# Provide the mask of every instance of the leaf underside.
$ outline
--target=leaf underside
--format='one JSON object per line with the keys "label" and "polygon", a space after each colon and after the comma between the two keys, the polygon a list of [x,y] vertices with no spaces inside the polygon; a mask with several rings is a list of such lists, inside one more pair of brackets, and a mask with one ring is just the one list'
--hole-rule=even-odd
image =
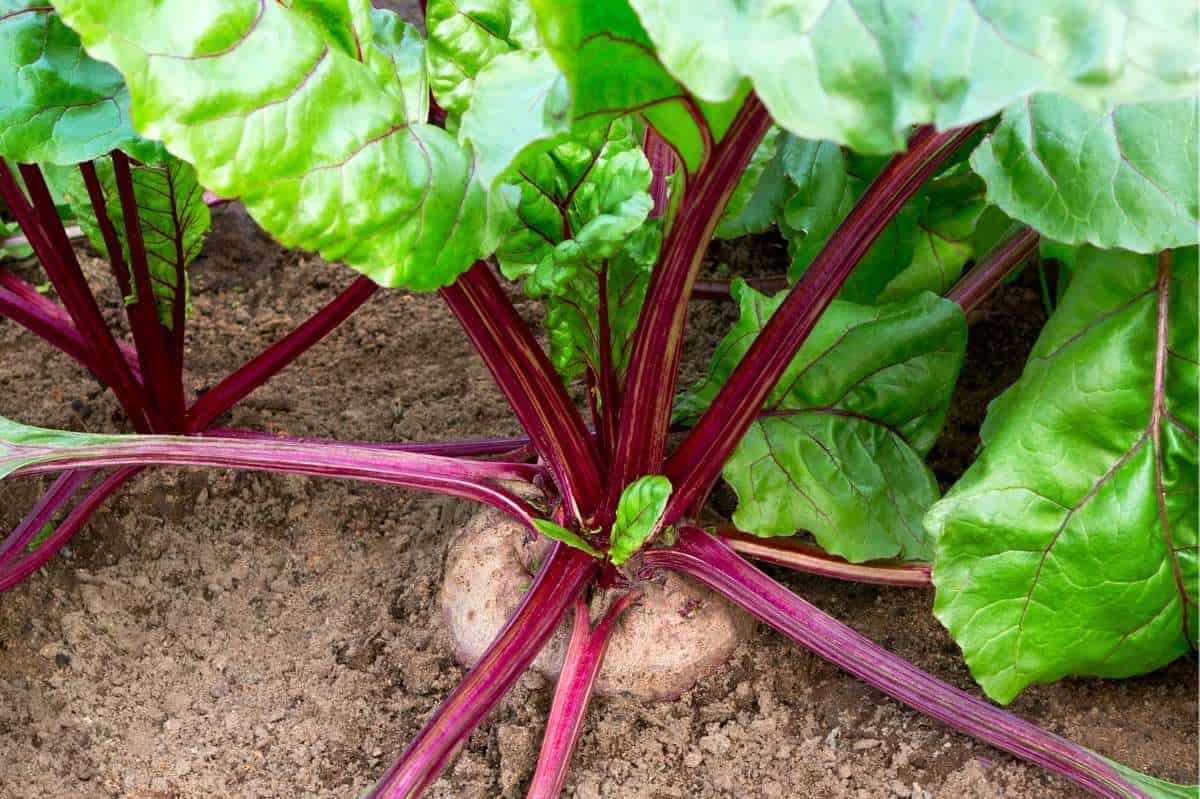
{"label": "leaf underside", "polygon": [[[182,290],[183,311],[188,309],[190,292],[186,268],[199,254],[206,234],[211,225],[211,215],[194,170],[190,165],[168,155],[161,164],[134,164],[131,173],[138,214],[158,317],[167,330],[172,328],[178,291]],[[64,197],[70,205],[78,223],[94,247],[105,253],[105,243],[98,227],[96,215],[79,172],[72,169]],[[122,247],[125,265],[131,263],[123,213],[110,159],[99,159],[96,164],[109,216]],[[129,284],[133,290],[126,303],[137,302],[136,285],[131,275]]]}
{"label": "leaf underside", "polygon": [[712,101],[728,100],[747,78],[779,124],[802,138],[833,140],[869,154],[900,151],[912,124],[935,123],[941,130],[984,119],[1036,92],[1059,92],[1092,105],[1173,98],[1195,94],[1199,53],[1195,45],[1199,14],[1194,3],[1176,0],[1136,4],[1123,0],[1052,0],[1032,4],[1021,0],[851,0],[744,3],[734,0],[630,0],[669,71],[698,97]]}

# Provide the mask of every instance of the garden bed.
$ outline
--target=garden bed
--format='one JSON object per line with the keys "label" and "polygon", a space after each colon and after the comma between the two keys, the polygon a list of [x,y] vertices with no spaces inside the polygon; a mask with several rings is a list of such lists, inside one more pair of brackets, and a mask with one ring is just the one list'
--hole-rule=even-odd
{"label": "garden bed", "polygon": [[[135,480],[99,513],[65,553],[0,602],[0,797],[354,797],[378,777],[465,671],[455,662],[436,602],[449,537],[474,511],[469,503],[360,484],[216,471],[161,470]],[[1065,782],[951,731],[897,704],[761,627],[723,668],[675,702],[648,705],[624,698],[598,698],[589,714],[564,795],[579,797],[905,797],[1053,797],[1082,795]],[[518,425],[455,321],[435,295],[381,291],[330,338],[234,410],[229,425],[299,435],[375,440],[460,438],[519,433]],[[349,271],[278,247],[235,206],[219,210],[205,252],[195,264],[189,388],[196,392],[278,336],[352,279]],[[1028,689],[1011,707],[1016,713],[1142,771],[1178,781],[1196,781],[1197,721],[1196,663],[1190,656],[1155,674],[1127,681],[1074,680]],[[1043,317],[1035,279],[1007,287],[977,314],[951,418],[930,463],[945,486],[961,473],[976,445],[986,403],[1016,377]],[[930,673],[976,692],[955,645],[931,614],[932,591],[846,584],[770,570],[798,593]],[[117,431],[118,406],[88,375],[14,324],[0,321],[0,415],[50,428]],[[520,796],[531,775],[553,686],[529,673],[429,792],[434,797]],[[689,384],[734,316],[733,306],[696,303],[682,383]],[[29,479],[0,485],[0,521],[11,527],[37,495]],[[769,242],[722,245],[721,258],[754,271],[780,255]],[[114,288],[109,285],[101,300],[110,323],[125,324]],[[83,266],[95,284],[107,286],[107,266],[87,256]],[[516,297],[525,318],[537,319],[537,304]]]}

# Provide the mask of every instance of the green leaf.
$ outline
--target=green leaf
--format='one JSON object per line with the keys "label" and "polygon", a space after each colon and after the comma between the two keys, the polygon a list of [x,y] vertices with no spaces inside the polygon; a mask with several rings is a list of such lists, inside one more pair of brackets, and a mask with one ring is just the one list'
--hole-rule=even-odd
{"label": "green leaf", "polygon": [[514,51],[538,46],[530,5],[526,0],[429,0],[426,11],[426,26],[429,38],[428,49],[430,84],[439,105],[453,117],[460,116],[465,112],[475,91],[475,81],[483,69],[497,56]]}
{"label": "green leaf", "polygon": [[1187,785],[1173,783],[1144,774],[1116,761],[1105,758],[1113,768],[1138,788],[1143,791],[1149,799],[1200,799],[1200,785]]}
{"label": "green leaf", "polygon": [[[977,254],[979,226],[988,208],[984,198],[984,183],[960,166],[953,166],[921,189],[899,212],[868,250],[839,294],[839,298],[865,304],[901,300],[925,291],[944,293],[958,278],[967,262]],[[794,188],[780,215],[780,230],[789,240],[792,260],[788,279],[798,280],[869,186],[882,166],[882,161],[845,154],[834,142],[801,140],[789,135],[781,145],[782,161]]]}
{"label": "green leaf", "polygon": [[[410,117],[412,85],[401,84],[407,72],[383,69],[379,61],[364,54],[365,64],[330,41],[338,38],[309,14],[275,3],[252,0],[167,0],[151,5],[133,0],[64,0],[57,5],[93,55],[118,65],[129,81],[135,121],[144,134],[163,140],[173,153],[195,165],[201,183],[224,196],[238,197],[261,225],[287,245],[313,250],[330,260],[341,260],[384,285],[430,290],[449,283],[487,251],[486,197],[475,179],[472,158],[448,133]],[[365,35],[361,0],[353,16],[359,41],[375,41]]]}
{"label": "green leaf", "polygon": [[11,244],[3,243],[10,239],[15,239],[24,235],[16,222],[6,222],[0,218],[0,259],[11,258],[24,258],[32,254],[32,249],[27,243]]}
{"label": "green leaf", "polygon": [[565,82],[557,66],[543,49],[507,52],[496,57],[478,73],[475,82],[475,92],[463,117],[459,133],[461,139],[473,143],[477,157],[480,178],[486,186],[492,186],[498,178],[507,176],[525,154],[545,150],[550,142],[563,139],[569,133],[569,99]]}
{"label": "green leaf", "polygon": [[[204,238],[211,225],[211,214],[203,199],[203,189],[197,181],[195,170],[188,164],[168,155],[161,163],[132,165],[131,171],[134,193],[159,319],[168,330],[172,328],[177,291],[182,290],[186,309],[190,309],[187,267],[200,253]],[[70,170],[64,194],[80,227],[99,251],[106,254],[106,246],[84,183],[78,170]],[[123,213],[111,160],[103,157],[95,162],[110,220],[121,243],[125,264],[131,263]],[[130,275],[131,296],[125,298],[127,303],[137,302],[135,283]]]}
{"label": "green leaf", "polygon": [[615,520],[610,537],[609,557],[615,566],[620,566],[636,553],[658,530],[672,490],[671,482],[661,474],[643,477],[625,487],[619,500]]}
{"label": "green leaf", "polygon": [[714,235],[719,238],[728,239],[765,232],[776,220],[788,195],[789,183],[783,164],[783,155],[780,145],[781,141],[787,138],[778,128],[773,127],[760,143],[729,200]]}
{"label": "green leaf", "polygon": [[[629,358],[630,342],[658,248],[659,225],[645,225],[653,201],[647,191],[653,175],[627,118],[586,135],[576,136],[546,152],[529,155],[518,164],[517,179],[508,184],[521,198],[510,210],[497,256],[502,272],[511,279],[525,279],[524,288],[531,297],[546,299],[546,325],[549,333],[552,362],[570,380],[589,368],[595,376],[602,374],[602,352],[611,353],[611,365],[619,382]],[[600,324],[602,296],[608,324]]]}
{"label": "green leaf", "polygon": [[549,521],[540,519],[534,519],[533,523],[541,534],[551,539],[555,540],[582,551],[595,558],[600,559],[604,557],[602,553],[595,549],[580,536],[573,532]]}
{"label": "green leaf", "polygon": [[722,139],[749,89],[742,83],[718,102],[710,103],[692,97],[657,59],[650,40],[628,0],[531,0],[541,40],[560,68],[570,89],[573,124],[599,124],[631,112],[640,113],[678,152],[686,169],[693,172],[706,157],[711,143]]}
{"label": "green leaf", "polygon": [[1021,379],[989,408],[986,443],[979,459],[925,519],[936,544],[933,578],[937,591],[934,611],[962,648],[974,676],[992,698],[1006,703],[1031,682],[1050,682],[1069,675],[1122,677],[1153,670],[1193,648],[1197,638],[1197,288],[1196,249],[1178,251],[1159,268],[1154,257],[1088,248],[1081,251],[1070,287],[1037,341]]}
{"label": "green leaf", "polygon": [[426,61],[426,43],[418,29],[389,10],[371,8],[372,40],[373,47],[367,51],[365,62],[378,74],[385,78],[385,85],[401,98],[406,119],[417,121],[427,120],[429,113],[429,83]]}
{"label": "green leaf", "polygon": [[1086,244],[1149,253],[1196,243],[1200,211],[1200,194],[1195,177],[1200,167],[1196,156],[1200,141],[1197,129],[1198,101],[1196,97],[1164,102],[1131,103],[1106,110],[1092,110],[1061,96],[1039,96],[1006,109],[1001,124],[974,153],[970,162],[987,183],[989,199],[1013,217],[1066,245]]}
{"label": "green leaf", "polygon": [[804,138],[832,140],[863,152],[882,153],[903,149],[910,125],[933,122],[942,129],[982,120],[1035,92],[1058,92],[1092,103],[1183,97],[1195,91],[1197,11],[1194,3],[1176,0],[1134,5],[1124,0],[1049,0],[1035,4],[1014,0],[850,0],[749,3],[732,0],[631,0],[664,65],[699,98],[717,102],[730,99],[748,78],[779,125]]}
{"label": "green leaf", "polygon": [[[953,302],[925,293],[905,301],[881,306],[866,306],[835,300],[805,343],[724,469],[724,475],[739,497],[733,521],[741,529],[759,536],[788,536],[807,529],[826,550],[856,562],[887,557],[926,558],[932,553],[920,519],[938,495],[936,481],[922,459],[940,432],[965,351],[966,325],[961,309]],[[686,422],[705,410],[785,295],[768,298],[736,280],[733,291],[742,315],[714,354],[704,381],[678,403],[677,418]]]}
{"label": "green leaf", "polygon": [[137,137],[130,123],[128,92],[121,74],[110,65],[87,57],[75,32],[68,28],[48,3],[37,0],[0,0],[0,156],[16,162],[69,164],[89,160]]}

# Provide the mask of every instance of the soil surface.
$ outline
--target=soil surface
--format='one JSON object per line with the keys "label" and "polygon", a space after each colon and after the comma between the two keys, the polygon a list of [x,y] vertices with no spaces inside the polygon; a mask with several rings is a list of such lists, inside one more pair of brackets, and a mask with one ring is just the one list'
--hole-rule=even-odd
{"label": "soil surface", "polygon": [[[48,797],[355,797],[379,776],[464,672],[455,660],[437,604],[447,541],[475,510],[469,503],[354,483],[220,471],[161,470],[138,478],[110,501],[71,546],[0,602],[0,798]],[[623,697],[600,698],[591,708],[565,793],[568,797],[1057,797],[1082,795],[1065,783],[905,709],[761,626],[719,671],[673,702],[647,704]],[[368,440],[435,439],[518,433],[518,426],[455,322],[436,296],[382,291],[321,346],[231,412],[224,425],[293,434]],[[216,211],[213,233],[194,269],[194,311],[188,348],[190,390],[200,391],[283,333],[352,278],[346,269],[276,246],[235,205]],[[1177,781],[1197,779],[1197,663],[1189,657],[1149,676],[1123,681],[1074,680],[1029,689],[1011,706],[1015,712],[1137,768]],[[951,482],[969,461],[987,402],[1013,380],[1042,320],[1035,280],[1004,288],[971,328],[970,357],[945,434],[932,460],[940,480]],[[123,429],[117,403],[82,370],[11,323],[0,321],[0,413],[24,422],[96,432]],[[790,587],[890,649],[957,686],[976,691],[954,644],[931,615],[931,592],[861,586],[771,570]],[[432,797],[521,797],[533,767],[553,686],[528,673],[429,792]],[[693,309],[684,379],[692,379],[734,316],[729,304],[697,303]],[[11,528],[46,481],[0,483],[0,523]],[[717,249],[718,258],[762,271],[783,257],[770,240]],[[109,320],[122,325],[120,305],[102,261],[83,258]],[[521,314],[536,323],[538,305],[518,298]],[[29,264],[18,270],[41,282]]]}

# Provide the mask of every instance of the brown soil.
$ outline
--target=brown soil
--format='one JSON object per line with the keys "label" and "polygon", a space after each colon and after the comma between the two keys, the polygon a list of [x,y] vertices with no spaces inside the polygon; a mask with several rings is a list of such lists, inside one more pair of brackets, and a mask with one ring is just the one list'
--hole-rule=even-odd
{"label": "brown soil", "polygon": [[[473,509],[468,503],[357,484],[255,474],[169,470],[141,477],[114,498],[72,545],[30,581],[0,599],[0,797],[353,797],[373,782],[461,675],[436,606],[446,544]],[[1078,795],[1066,783],[955,733],[889,700],[761,627],[724,667],[673,703],[645,704],[626,698],[602,698],[591,709],[565,794],[574,797],[1053,797]],[[432,439],[516,433],[519,428],[438,297],[383,291],[331,338],[233,412],[227,425],[347,439]],[[346,270],[275,246],[236,207],[221,210],[195,275],[189,387],[198,391],[279,335],[350,279]],[[1012,706],[1016,712],[1137,768],[1179,781],[1197,779],[1196,661],[1186,658],[1155,674],[1126,681],[1071,680],[1026,691]],[[98,431],[121,429],[117,405],[86,374],[11,323],[0,322],[0,413],[30,423]],[[1037,291],[1024,284],[1004,289],[972,329],[971,356],[946,435],[933,460],[941,480],[951,480],[969,460],[987,401],[1014,378],[1039,323]],[[894,651],[958,686],[973,688],[952,640],[930,615],[929,592],[859,586],[774,571],[790,587]],[[531,772],[553,686],[530,673],[429,792],[434,797],[520,796]],[[733,316],[730,307],[704,303],[695,307],[685,373],[692,376]],[[12,481],[0,486],[0,522],[13,525],[44,483]],[[106,314],[119,323],[118,301],[109,286],[102,295]],[[103,264],[88,258],[85,269],[107,287]],[[537,305],[520,300],[521,313],[536,320]]]}

